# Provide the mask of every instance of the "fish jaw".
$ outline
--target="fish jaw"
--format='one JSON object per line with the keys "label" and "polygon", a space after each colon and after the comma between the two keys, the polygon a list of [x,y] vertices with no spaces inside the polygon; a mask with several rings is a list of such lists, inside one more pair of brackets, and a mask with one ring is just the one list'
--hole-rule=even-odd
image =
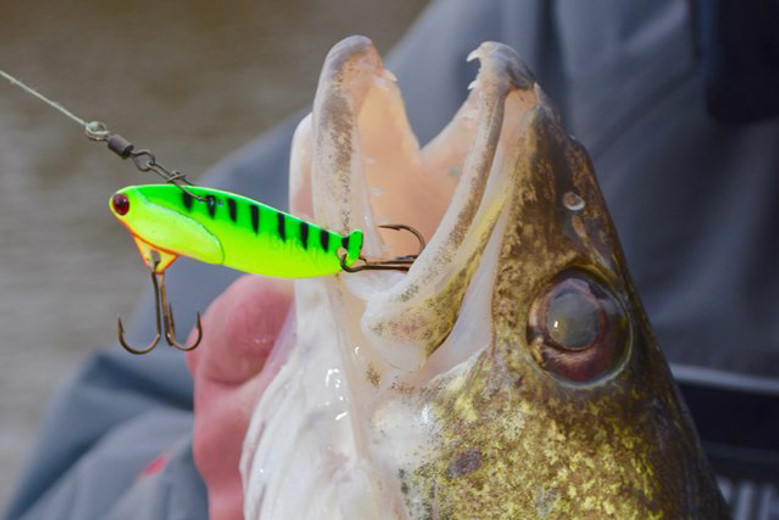
{"label": "fish jaw", "polygon": [[[564,132],[558,116],[520,58],[504,44],[485,43],[472,54],[481,61],[481,70],[463,107],[438,137],[421,150],[409,127],[397,87],[368,39],[354,36],[336,45],[326,59],[311,116],[302,122],[294,138],[291,166],[292,210],[340,233],[359,227],[365,231],[367,254],[395,256],[410,249],[401,237],[380,235],[376,226],[389,220],[420,228],[430,243],[408,273],[365,273],[296,282],[295,327],[278,341],[288,360],[259,401],[246,438],[242,464],[246,518],[401,519],[442,518],[727,518],[726,509],[629,277],[618,241],[585,150]],[[589,309],[593,293],[601,314],[597,347],[562,349],[550,344],[545,313],[584,286],[587,298],[572,301]],[[576,340],[590,330],[575,325],[550,337]]]}

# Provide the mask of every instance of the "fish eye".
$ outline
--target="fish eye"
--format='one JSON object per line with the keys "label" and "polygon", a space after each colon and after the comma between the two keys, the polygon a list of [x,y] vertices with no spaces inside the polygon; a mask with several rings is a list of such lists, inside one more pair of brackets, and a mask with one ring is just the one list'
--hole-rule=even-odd
{"label": "fish eye", "polygon": [[559,378],[578,383],[589,382],[608,375],[625,356],[629,335],[629,322],[623,306],[605,284],[592,275],[578,270],[568,270],[554,278],[532,305],[528,325],[528,343],[534,358],[544,370]]}
{"label": "fish eye", "polygon": [[126,214],[129,210],[130,205],[127,196],[123,193],[116,193],[112,198],[112,205],[117,214],[122,216]]}

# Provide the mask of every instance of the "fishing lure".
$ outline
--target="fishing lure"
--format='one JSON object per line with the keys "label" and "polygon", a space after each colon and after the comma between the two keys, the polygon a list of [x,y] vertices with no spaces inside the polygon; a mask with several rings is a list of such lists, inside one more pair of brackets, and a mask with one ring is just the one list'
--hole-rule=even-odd
{"label": "fishing lure", "polygon": [[[190,347],[176,342],[172,306],[168,303],[164,282],[164,271],[181,255],[208,263],[218,264],[247,272],[283,278],[309,278],[336,274],[342,271],[353,273],[365,270],[394,270],[407,271],[419,253],[387,260],[369,260],[362,256],[363,232],[356,229],[346,235],[341,235],[241,195],[204,187],[188,186],[185,191],[174,185],[153,184],[128,187],[118,191],[110,199],[110,210],[131,233],[145,263],[151,272],[157,312],[157,335],[147,347],[137,350],[125,342],[121,320],[118,324],[119,341],[125,349],[135,354],[142,354],[152,350],[164,334],[169,344],[181,350],[190,350],[198,345],[203,334],[199,312],[197,318],[198,337]],[[418,231],[406,225],[394,224],[380,227],[395,230],[405,230],[415,235],[420,244],[420,253],[426,244]]]}

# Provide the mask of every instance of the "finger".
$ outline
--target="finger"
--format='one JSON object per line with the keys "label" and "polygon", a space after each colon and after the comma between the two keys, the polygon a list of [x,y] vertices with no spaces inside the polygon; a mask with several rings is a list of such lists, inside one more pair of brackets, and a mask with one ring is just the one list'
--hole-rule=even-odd
{"label": "finger", "polygon": [[264,387],[263,381],[258,376],[240,386],[211,393],[215,396],[206,407],[200,406],[202,399],[196,400],[196,409],[193,436],[193,457],[197,468],[207,486],[209,502],[209,519],[214,520],[237,520],[242,519],[243,491],[239,467],[242,446],[251,416],[251,411]]}
{"label": "finger", "polygon": [[195,382],[195,415],[193,437],[193,455],[195,463],[207,486],[209,499],[209,514],[212,520],[237,520],[241,518],[243,495],[238,465],[243,441],[253,409],[269,380],[263,368],[286,318],[292,298],[292,285],[288,281],[250,276],[244,276],[232,284],[210,306],[203,318],[203,340],[201,345],[186,357]]}
{"label": "finger", "polygon": [[203,317],[203,339],[200,346],[187,355],[188,364],[195,378],[202,378],[228,385],[239,384],[260,372],[282,327],[291,303],[293,290],[291,281],[247,275],[238,279],[213,302]]}

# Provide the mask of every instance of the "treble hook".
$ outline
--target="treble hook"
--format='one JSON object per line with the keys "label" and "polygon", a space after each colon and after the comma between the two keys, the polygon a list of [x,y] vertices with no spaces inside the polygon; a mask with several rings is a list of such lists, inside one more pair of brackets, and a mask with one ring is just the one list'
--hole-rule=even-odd
{"label": "treble hook", "polygon": [[[155,311],[156,319],[156,334],[153,340],[146,347],[139,349],[132,347],[126,342],[124,335],[124,329],[121,318],[118,318],[118,340],[123,348],[132,354],[137,355],[142,355],[151,352],[159,342],[161,338],[161,317],[159,303],[159,289],[154,270],[152,270],[151,275],[152,283],[154,290]],[[156,266],[158,262],[155,262],[155,268]]]}
{"label": "treble hook", "polygon": [[164,332],[168,345],[182,351],[190,351],[197,347],[202,339],[202,326],[200,314],[198,310],[196,317],[196,327],[198,334],[194,342],[190,347],[179,343],[176,339],[175,324],[172,306],[168,301],[164,281],[164,273],[156,273],[159,277],[160,287],[160,304],[163,310]]}
{"label": "treble hook", "polygon": [[415,254],[409,255],[393,258],[395,259],[370,261],[363,256],[358,257],[363,263],[359,265],[348,266],[346,263],[347,254],[343,253],[340,258],[341,267],[345,272],[354,273],[366,270],[395,270],[404,272],[408,271],[413,263],[422,252],[426,246],[425,240],[422,234],[418,231],[410,226],[402,224],[386,224],[377,227],[399,231],[404,230],[413,234],[419,243],[419,251]]}
{"label": "treble hook", "polygon": [[145,347],[141,349],[136,349],[128,344],[124,336],[124,330],[121,318],[118,318],[118,341],[123,348],[132,354],[139,355],[151,352],[159,342],[163,335],[170,346],[182,351],[190,351],[197,347],[202,339],[203,332],[200,313],[197,313],[196,326],[198,334],[193,344],[189,346],[178,343],[176,336],[172,305],[168,302],[164,276],[164,271],[158,273],[156,269],[160,262],[159,255],[153,250],[152,255],[154,263],[150,269],[152,282],[154,291],[156,332],[154,339]]}

